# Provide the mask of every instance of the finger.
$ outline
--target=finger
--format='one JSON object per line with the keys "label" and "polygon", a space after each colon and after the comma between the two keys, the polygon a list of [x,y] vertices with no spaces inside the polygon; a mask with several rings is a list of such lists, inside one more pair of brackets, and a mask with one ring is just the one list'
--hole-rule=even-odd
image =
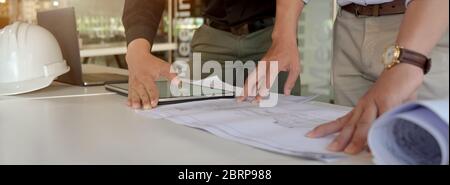
{"label": "finger", "polygon": [[262,90],[260,90],[260,95],[264,97],[268,97],[270,94],[270,90],[276,82],[277,84],[277,77],[280,71],[279,70],[278,61],[271,61],[267,66],[266,74],[265,78],[266,84],[266,88],[262,88]]}
{"label": "finger", "polygon": [[288,77],[284,85],[284,94],[288,96],[289,95],[291,95],[292,90],[295,86],[300,74],[300,71],[298,67],[291,68],[288,74]]}
{"label": "finger", "polygon": [[317,127],[307,134],[307,137],[314,138],[318,138],[323,137],[328,135],[333,134],[342,130],[342,129],[345,125],[350,119],[352,115],[352,112],[351,112],[346,115],[332,122],[327,123],[319,126]]}
{"label": "finger", "polygon": [[149,100],[148,107],[145,108],[154,108],[158,105],[159,101],[159,90],[156,84],[154,79],[150,78],[144,78],[146,79],[142,81],[141,84],[144,84],[145,90],[148,97],[148,102]]}
{"label": "finger", "polygon": [[268,98],[270,95],[270,90],[265,88],[261,89],[259,89],[258,94],[255,98],[252,103],[256,104],[260,103],[263,99]]}
{"label": "finger", "polygon": [[129,107],[133,106],[132,105],[132,94],[131,96],[132,92],[131,94],[131,88],[129,88],[130,90],[128,94],[127,105]]}
{"label": "finger", "polygon": [[128,107],[132,107],[133,103],[131,102],[133,102],[132,95],[132,91],[133,93],[132,88],[132,83],[131,83],[133,80],[133,79],[130,75],[129,82],[130,82],[128,85],[129,92],[128,94],[127,105]]}
{"label": "finger", "polygon": [[[237,97],[237,101],[239,102],[243,102],[247,99],[248,95],[248,90],[250,85],[250,81],[247,79],[245,84],[244,85],[242,94],[239,94],[241,95]],[[249,77],[250,79],[250,76]]]}
{"label": "finger", "polygon": [[376,104],[372,104],[368,106],[366,106],[364,111],[360,119],[357,123],[356,126],[356,130],[353,136],[351,143],[346,147],[345,152],[351,154],[356,154],[361,152],[366,148],[367,144],[367,139],[369,130],[373,122],[376,118],[377,114],[377,109],[375,105]]}
{"label": "finger", "polygon": [[263,97],[259,95],[257,95],[253,101],[250,103],[254,104],[258,104],[262,101]]}
{"label": "finger", "polygon": [[162,66],[160,73],[160,75],[164,77],[169,81],[171,81],[177,77],[176,70],[175,70],[171,67],[173,66],[168,63],[163,61]]}
{"label": "finger", "polygon": [[131,98],[131,102],[133,110],[134,109],[140,109],[141,107],[141,102],[138,94],[134,88],[132,88],[130,92]]}
{"label": "finger", "polygon": [[127,106],[130,107],[132,106],[132,99],[130,94],[129,92],[127,102]]}
{"label": "finger", "polygon": [[[251,91],[252,91],[256,88],[257,84],[257,73],[258,69],[256,69],[247,77],[246,82],[243,89],[243,93],[237,99],[238,102],[242,102],[247,100],[246,99],[250,96]],[[256,94],[256,92],[254,92],[252,93]]]}
{"label": "finger", "polygon": [[287,80],[286,81],[284,85],[284,94],[287,95],[287,96],[292,94],[292,89],[294,88],[299,77],[300,73],[298,69],[294,69],[294,70],[289,71]]}
{"label": "finger", "polygon": [[364,107],[362,104],[358,104],[358,105],[353,111],[351,118],[350,118],[349,122],[345,123],[345,125],[338,137],[327,147],[331,151],[339,152],[344,150],[350,142],[353,136],[357,122],[361,116],[362,113],[364,109]]}
{"label": "finger", "polygon": [[271,77],[268,76],[270,75],[259,75],[259,78],[257,82],[257,88],[255,89],[256,95],[256,96],[252,103],[256,104],[260,103],[263,99],[269,96],[270,88],[270,81],[266,80]]}
{"label": "finger", "polygon": [[138,84],[135,89],[139,97],[142,104],[142,107],[140,108],[146,109],[150,109],[151,107],[150,103],[150,99],[147,93],[145,86],[141,84]]}
{"label": "finger", "polygon": [[[270,94],[270,89],[273,83],[272,82],[274,81],[272,76],[276,74],[276,73],[271,71],[273,70],[272,68],[277,68],[275,67],[270,68],[269,64],[270,65],[273,66],[273,64],[271,64],[276,62],[271,62],[270,64],[266,62],[262,62],[261,65],[264,65],[266,69],[265,70],[262,68],[259,70],[260,74],[258,78],[262,81],[258,81],[259,88],[257,94],[254,101],[252,103],[256,104],[260,103],[263,99],[268,97]],[[261,72],[264,71],[265,73]]]}
{"label": "finger", "polygon": [[148,89],[151,103],[151,107],[156,108],[159,103],[159,99],[160,93],[159,95],[159,90],[155,82],[153,81],[149,81],[148,84]]}
{"label": "finger", "polygon": [[171,83],[170,84],[175,87],[180,87],[178,86],[182,85],[182,80],[180,78],[176,77],[174,78],[170,81]]}
{"label": "finger", "polygon": [[272,68],[278,68],[273,64],[279,63],[276,61],[272,62],[270,62],[266,64],[265,77],[265,84],[264,84],[266,88],[266,89],[270,89],[272,85],[272,75],[273,75],[271,71],[272,70],[274,69]]}
{"label": "finger", "polygon": [[338,152],[339,152],[343,151],[350,141],[353,135],[355,129],[355,125],[345,125],[341,132],[335,140],[329,145],[327,149],[331,151]]}
{"label": "finger", "polygon": [[[276,62],[271,62],[261,61],[258,66],[257,80],[256,87],[254,90],[256,92],[256,96],[254,101],[252,102],[255,103],[260,103],[263,98],[268,96],[270,91],[271,82],[273,77],[271,77],[270,68],[271,63],[275,63]],[[274,74],[276,73],[271,73]]]}
{"label": "finger", "polygon": [[257,84],[256,88],[256,92],[255,96],[259,95],[260,90],[264,90],[269,88],[268,87],[270,86],[270,81],[267,81],[268,71],[269,70],[268,65],[269,65],[268,62],[264,61],[261,61],[258,66],[257,69],[257,79],[256,84]]}
{"label": "finger", "polygon": [[265,67],[266,66],[265,74],[262,76],[260,77],[263,78],[265,80],[265,84],[267,89],[271,89],[271,88],[276,81],[276,79],[280,71],[279,68],[279,62],[277,61],[273,61],[269,62],[264,62],[266,63]]}

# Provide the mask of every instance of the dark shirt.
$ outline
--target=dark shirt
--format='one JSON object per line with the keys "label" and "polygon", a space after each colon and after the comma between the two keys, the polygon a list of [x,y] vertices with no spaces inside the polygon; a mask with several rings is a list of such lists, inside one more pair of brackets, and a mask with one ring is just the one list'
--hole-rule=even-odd
{"label": "dark shirt", "polygon": [[[276,0],[202,0],[205,6],[204,15],[205,17],[222,24],[230,26],[238,25],[246,22],[269,17],[275,17],[276,5]],[[147,39],[151,44],[156,35],[167,0],[126,0],[123,15],[123,22],[125,27],[127,40],[128,43],[138,38],[142,38]]]}

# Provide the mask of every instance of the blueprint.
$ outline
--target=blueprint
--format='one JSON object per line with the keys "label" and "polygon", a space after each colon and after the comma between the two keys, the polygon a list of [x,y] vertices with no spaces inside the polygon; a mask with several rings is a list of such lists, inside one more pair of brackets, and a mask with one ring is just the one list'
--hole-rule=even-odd
{"label": "blueprint", "polygon": [[269,108],[262,108],[254,104],[248,103],[238,103],[232,99],[223,99],[162,106],[150,111],[140,112],[144,115],[156,119],[166,119],[178,124],[200,129],[207,131],[217,136],[265,150],[311,159],[328,162],[338,160],[347,156],[343,154],[330,152],[326,150],[326,146],[331,142],[334,136],[317,139],[305,138],[305,134],[318,125],[338,118],[349,112],[349,108],[313,102],[314,97],[304,97],[286,96],[280,95],[277,106]]}

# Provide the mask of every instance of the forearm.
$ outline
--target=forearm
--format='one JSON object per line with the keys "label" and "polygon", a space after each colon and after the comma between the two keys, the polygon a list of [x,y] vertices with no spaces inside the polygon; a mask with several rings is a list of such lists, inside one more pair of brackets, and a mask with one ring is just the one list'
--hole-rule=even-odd
{"label": "forearm", "polygon": [[151,44],[148,40],[140,38],[139,38],[130,42],[128,46],[128,52],[132,52],[136,54],[147,54],[149,53],[151,48]]}
{"label": "forearm", "polygon": [[409,5],[403,21],[401,27],[399,35],[398,34],[397,44],[408,49],[421,53],[428,56],[432,50],[436,45],[448,29],[449,23],[449,0],[414,0]]}
{"label": "forearm", "polygon": [[159,26],[164,9],[167,0],[126,0],[125,3],[123,17],[123,22],[125,29],[126,38],[128,44],[137,39],[144,39],[148,41],[151,45],[156,34]]}
{"label": "forearm", "polygon": [[276,6],[276,19],[274,29],[272,36],[273,40],[284,39],[295,41],[297,36],[297,31],[298,19],[302,11],[304,6],[304,2],[300,0],[277,0]]}
{"label": "forearm", "polygon": [[156,57],[155,57],[150,53],[151,45],[149,41],[145,39],[140,38],[133,40],[128,46],[128,50],[126,56],[126,61],[129,67],[130,71],[130,73],[134,73],[137,70],[143,66],[145,66],[150,63],[151,63],[153,69],[158,69],[162,68],[162,64],[156,61],[161,61]]}

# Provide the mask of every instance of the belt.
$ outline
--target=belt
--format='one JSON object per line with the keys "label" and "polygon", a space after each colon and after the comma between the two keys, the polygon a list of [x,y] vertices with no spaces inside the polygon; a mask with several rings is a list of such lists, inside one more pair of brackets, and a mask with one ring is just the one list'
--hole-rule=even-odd
{"label": "belt", "polygon": [[270,18],[260,19],[255,21],[251,21],[241,24],[234,26],[229,26],[222,24],[224,23],[219,23],[208,18],[206,18],[205,24],[213,28],[232,33],[233,34],[239,36],[247,35],[274,25],[275,21],[274,18]]}
{"label": "belt", "polygon": [[406,0],[395,0],[392,2],[365,6],[356,4],[353,3],[342,7],[342,10],[344,10],[353,14],[358,17],[361,16],[382,16],[400,14],[404,14],[406,11]]}

